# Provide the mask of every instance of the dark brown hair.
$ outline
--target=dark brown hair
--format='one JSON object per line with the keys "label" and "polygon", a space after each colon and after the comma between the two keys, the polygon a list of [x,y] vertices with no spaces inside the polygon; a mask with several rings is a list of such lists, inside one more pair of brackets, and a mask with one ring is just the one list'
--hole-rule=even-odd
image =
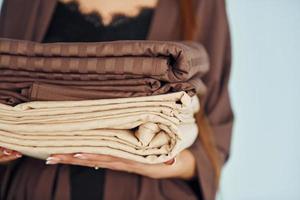
{"label": "dark brown hair", "polygon": [[[214,134],[209,122],[205,114],[204,110],[202,110],[195,115],[195,116],[199,131],[198,135],[202,145],[212,165],[215,175],[215,183],[218,187],[221,171],[221,165],[219,156],[215,141]],[[197,23],[193,4],[193,0],[179,0],[181,19],[180,17],[181,28],[181,32],[183,40],[195,40],[196,33],[197,29]],[[199,97],[200,101],[201,103],[201,97]]]}

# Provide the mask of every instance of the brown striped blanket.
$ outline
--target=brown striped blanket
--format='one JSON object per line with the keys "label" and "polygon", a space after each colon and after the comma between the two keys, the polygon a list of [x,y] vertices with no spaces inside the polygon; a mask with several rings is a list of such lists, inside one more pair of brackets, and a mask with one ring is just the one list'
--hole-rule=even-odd
{"label": "brown striped blanket", "polygon": [[205,87],[201,79],[208,70],[208,57],[204,47],[199,44],[186,42],[134,41],[122,41],[87,43],[40,43],[25,41],[6,39],[0,39],[0,103],[11,105],[34,100],[76,100],[109,98],[132,97],[155,95],[180,91],[185,91],[191,96],[196,93],[205,93]]}

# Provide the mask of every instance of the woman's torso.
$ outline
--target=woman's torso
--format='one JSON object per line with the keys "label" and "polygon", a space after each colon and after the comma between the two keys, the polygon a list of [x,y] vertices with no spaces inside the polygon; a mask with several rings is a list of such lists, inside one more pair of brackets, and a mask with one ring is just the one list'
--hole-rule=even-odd
{"label": "woman's torso", "polygon": [[[74,1],[64,0],[57,3],[56,8],[45,36],[42,42],[94,42],[120,40],[146,40],[155,7],[156,0],[138,1],[127,0],[121,1],[117,0],[103,1]],[[74,200],[86,199],[93,200],[99,200],[103,198],[105,175],[105,169],[96,170],[88,167],[74,166],[70,166],[70,179],[71,199]]]}

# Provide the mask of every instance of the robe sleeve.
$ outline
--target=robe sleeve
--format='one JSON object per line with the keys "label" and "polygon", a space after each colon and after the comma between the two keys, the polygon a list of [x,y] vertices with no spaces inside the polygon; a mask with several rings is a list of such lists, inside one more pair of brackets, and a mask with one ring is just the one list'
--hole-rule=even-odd
{"label": "robe sleeve", "polygon": [[[204,45],[209,55],[210,63],[210,71],[205,75],[204,80],[207,87],[207,92],[201,100],[201,109],[204,109],[206,115],[213,131],[215,141],[222,165],[228,160],[230,147],[233,119],[233,114],[230,101],[228,86],[231,64],[231,49],[229,29],[228,24],[225,5],[225,0],[201,0],[197,8],[197,18],[199,21],[199,29],[197,35],[197,41]],[[189,149],[196,159],[197,167],[197,178],[192,182],[197,182],[198,188],[201,192],[205,200],[215,199],[217,188],[214,181],[214,170],[198,137],[198,139]]]}

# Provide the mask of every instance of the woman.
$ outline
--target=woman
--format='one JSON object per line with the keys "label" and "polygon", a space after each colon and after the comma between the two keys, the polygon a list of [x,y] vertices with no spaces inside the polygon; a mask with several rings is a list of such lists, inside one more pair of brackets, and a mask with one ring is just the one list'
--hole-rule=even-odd
{"label": "woman", "polygon": [[[230,40],[224,1],[210,0],[155,0],[131,1],[127,0],[95,1],[87,1],[79,0],[75,2],[50,0],[46,1],[38,0],[6,0],[3,4],[0,21],[0,37],[22,39],[43,42],[91,42],[100,41],[145,39],[152,40],[191,40],[202,43],[206,48],[210,57],[210,72],[205,76],[204,80],[208,89],[206,95],[201,97],[202,107],[206,117],[200,112],[196,116],[200,131],[198,140],[189,148],[181,152],[176,158],[176,162],[170,161],[165,164],[147,165],[109,156],[77,153],[70,155],[53,155],[47,159],[47,165],[42,161],[22,156],[18,152],[2,149],[0,156],[0,162],[4,164],[0,169],[1,190],[0,197],[4,199],[111,199],[200,199],[210,200],[214,199],[218,186],[220,168],[228,158],[233,118],[228,92],[228,84],[231,61]],[[102,169],[96,170],[92,166],[98,166]]]}

